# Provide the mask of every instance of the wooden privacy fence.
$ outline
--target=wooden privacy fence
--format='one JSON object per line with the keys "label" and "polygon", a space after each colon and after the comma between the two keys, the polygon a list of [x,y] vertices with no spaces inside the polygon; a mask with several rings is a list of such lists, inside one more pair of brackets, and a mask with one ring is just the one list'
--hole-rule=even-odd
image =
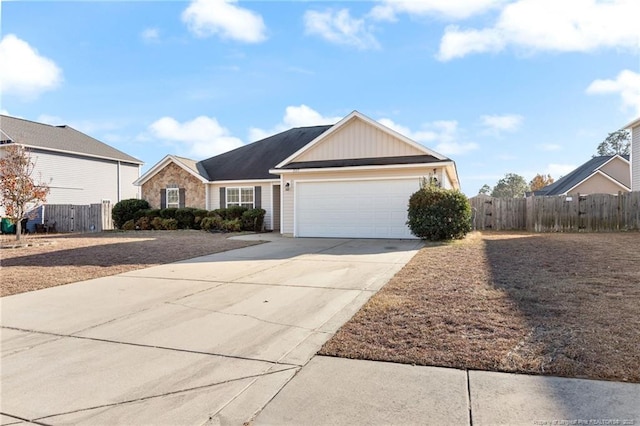
{"label": "wooden privacy fence", "polygon": [[111,213],[112,208],[110,203],[100,203],[102,204],[80,205],[54,205],[50,204],[44,206],[44,220],[51,224],[55,222],[56,232],[96,232],[114,229]]}
{"label": "wooden privacy fence", "polygon": [[640,230],[640,191],[631,193],[579,195],[569,196],[535,196],[524,198],[497,198],[481,195],[471,198],[470,202],[474,213],[473,224],[475,229],[484,230],[527,230],[533,232],[601,232],[635,230]]}

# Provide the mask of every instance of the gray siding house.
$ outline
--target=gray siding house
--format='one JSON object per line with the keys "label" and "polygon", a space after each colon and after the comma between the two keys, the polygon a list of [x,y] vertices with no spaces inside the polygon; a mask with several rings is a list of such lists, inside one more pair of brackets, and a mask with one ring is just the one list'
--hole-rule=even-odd
{"label": "gray siding house", "polygon": [[72,204],[81,205],[101,203],[109,201],[114,204],[123,199],[140,197],[139,187],[133,184],[139,177],[143,162],[104,143],[66,125],[54,126],[4,115],[0,115],[0,156],[4,155],[4,148],[13,144],[19,144],[28,148],[36,164],[35,171],[42,181],[50,185],[50,192],[47,198],[47,204]]}
{"label": "gray siding house", "polygon": [[630,130],[631,134],[631,191],[640,191],[640,117],[627,125],[625,128]]}

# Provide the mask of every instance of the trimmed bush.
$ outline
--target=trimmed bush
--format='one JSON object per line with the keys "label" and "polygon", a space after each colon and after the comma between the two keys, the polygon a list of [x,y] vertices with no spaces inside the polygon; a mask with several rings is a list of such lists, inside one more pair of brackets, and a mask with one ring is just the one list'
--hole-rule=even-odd
{"label": "trimmed bush", "polygon": [[241,217],[242,226],[242,230],[248,231],[259,232],[263,231],[264,217],[266,213],[264,209],[257,208],[251,209],[244,212]]}
{"label": "trimmed bush", "polygon": [[124,223],[130,220],[136,220],[135,214],[141,210],[149,209],[149,204],[146,200],[134,199],[126,199],[115,204],[112,210],[112,217],[114,224],[117,228],[124,229],[123,227]]}
{"label": "trimmed bush", "polygon": [[181,208],[176,210],[175,214],[175,218],[178,222],[179,229],[193,229],[195,220],[194,211],[196,209],[190,208]]}
{"label": "trimmed bush", "polygon": [[200,223],[201,229],[208,231],[212,231],[221,230],[223,221],[222,217],[215,215],[217,216],[208,216],[202,219]]}
{"label": "trimmed bush", "polygon": [[244,212],[248,210],[246,207],[238,206],[232,206],[225,209],[226,211],[226,215],[222,215],[224,219],[229,220],[241,219]]}
{"label": "trimmed bush", "polygon": [[175,219],[176,211],[179,209],[175,208],[164,208],[166,209],[161,209],[159,212],[160,217],[164,219]]}
{"label": "trimmed bush", "polygon": [[177,230],[178,228],[178,222],[176,219],[172,218],[167,218],[169,219],[162,219],[162,225],[164,229],[169,230]]}
{"label": "trimmed bush", "polygon": [[414,235],[420,238],[434,241],[458,239],[464,238],[467,233],[471,231],[471,206],[466,196],[457,190],[448,190],[433,186],[425,186],[412,195],[409,200],[408,217],[407,224]]}
{"label": "trimmed bush", "polygon": [[161,217],[157,216],[152,219],[151,220],[151,225],[152,229],[157,230],[164,230],[163,220]]}
{"label": "trimmed bush", "polygon": [[132,219],[129,220],[123,223],[120,229],[127,231],[131,231],[136,229],[135,221]]}
{"label": "trimmed bush", "polygon": [[194,214],[194,218],[193,229],[197,230],[201,229],[201,222],[203,218],[207,217],[207,215],[208,211],[203,209],[194,209],[193,214]]}
{"label": "trimmed bush", "polygon": [[238,232],[242,230],[242,223],[240,218],[235,218],[237,219],[228,220],[224,220],[221,225],[221,230],[225,231],[226,232]]}
{"label": "trimmed bush", "polygon": [[148,216],[144,216],[140,218],[135,222],[136,228],[138,230],[152,230],[151,221]]}

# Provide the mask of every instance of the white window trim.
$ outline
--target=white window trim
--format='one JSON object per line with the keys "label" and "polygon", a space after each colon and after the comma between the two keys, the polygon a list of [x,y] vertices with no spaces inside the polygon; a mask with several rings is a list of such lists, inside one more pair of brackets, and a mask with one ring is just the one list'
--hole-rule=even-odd
{"label": "white window trim", "polygon": [[[242,189],[250,189],[252,194],[252,200],[251,205],[251,209],[255,208],[255,186],[243,186],[241,187],[225,187],[225,207],[227,208],[234,205],[242,205]],[[235,190],[238,189],[238,203],[234,202],[230,203],[229,200],[229,190]]]}
{"label": "white window trim", "polygon": [[[180,197],[179,188],[175,187],[176,188],[167,188],[165,189],[166,193],[166,208],[179,208],[180,204]],[[174,190],[177,194],[177,203],[170,203],[169,200],[169,192]]]}

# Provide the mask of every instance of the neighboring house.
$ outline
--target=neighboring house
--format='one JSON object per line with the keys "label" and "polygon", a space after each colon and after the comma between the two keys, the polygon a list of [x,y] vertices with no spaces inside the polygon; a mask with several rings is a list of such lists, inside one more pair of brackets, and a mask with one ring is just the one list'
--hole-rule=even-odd
{"label": "neighboring house", "polygon": [[640,117],[628,124],[625,128],[630,130],[631,134],[631,191],[640,191]]}
{"label": "neighboring house", "polygon": [[411,194],[420,188],[420,178],[435,177],[443,187],[460,189],[455,162],[355,111],[334,125],[295,128],[199,162],[171,155],[167,156],[136,181],[142,188],[142,196],[154,207],[182,206],[215,209],[238,205],[266,209],[265,227],[288,236],[313,237],[412,238],[406,223],[408,200]]}
{"label": "neighboring house", "polygon": [[600,156],[594,157],[562,178],[538,191],[534,191],[534,195],[541,195],[548,196],[586,194],[604,193],[615,194],[621,191],[626,192],[630,192],[630,165],[628,156],[614,155],[612,156]]}
{"label": "neighboring house", "polygon": [[139,198],[139,188],[133,183],[140,175],[141,161],[93,138],[68,126],[53,126],[0,114],[0,155],[3,155],[4,148],[13,144],[19,144],[28,148],[35,163],[35,177],[48,184],[51,190],[47,198],[47,204],[73,204],[82,205],[99,203],[108,201],[114,204],[122,199]]}

